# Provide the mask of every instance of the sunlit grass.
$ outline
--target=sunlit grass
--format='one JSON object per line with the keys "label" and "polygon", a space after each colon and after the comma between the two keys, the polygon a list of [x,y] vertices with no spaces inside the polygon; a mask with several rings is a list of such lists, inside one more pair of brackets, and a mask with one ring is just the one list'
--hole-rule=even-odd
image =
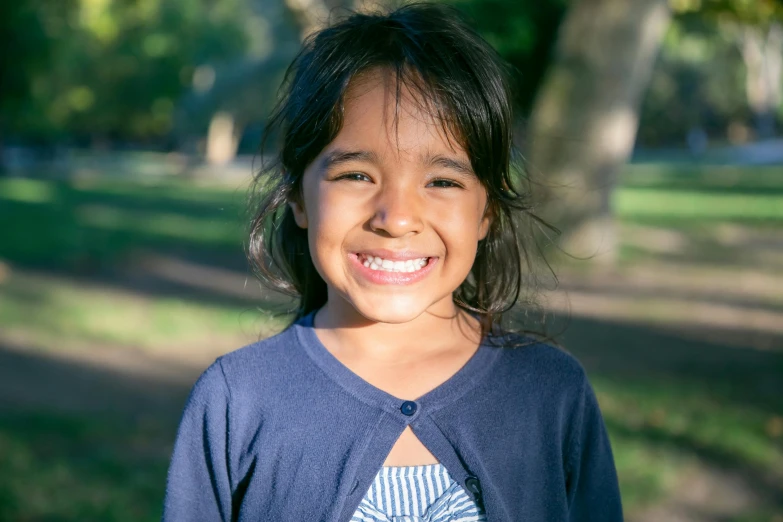
{"label": "sunlit grass", "polygon": [[54,351],[63,350],[76,345],[119,345],[158,353],[191,349],[196,352],[211,348],[211,354],[236,348],[279,329],[283,324],[283,318],[273,316],[250,305],[240,306],[213,305],[185,299],[140,296],[125,291],[84,287],[71,282],[55,279],[46,279],[12,274],[6,282],[0,286],[0,329],[8,335],[16,334]]}
{"label": "sunlit grass", "polygon": [[727,220],[740,219],[744,221],[753,220],[770,220],[783,221],[783,195],[704,193],[695,191],[665,190],[623,187],[615,193],[614,202],[615,210],[620,217],[634,217],[657,216],[684,219],[716,219]]}
{"label": "sunlit grass", "polygon": [[[0,245],[0,258],[38,266],[74,268],[87,265],[99,268],[119,262],[129,250],[145,247],[155,250],[175,249],[192,253],[232,252],[241,256],[249,212],[246,192],[250,179],[228,186],[224,183],[200,184],[178,178],[142,177],[134,179],[101,177],[91,177],[62,181],[19,179],[0,179],[0,228],[4,233]],[[719,223],[744,223],[751,226],[767,227],[783,221],[783,181],[775,169],[724,167],[705,168],[632,165],[627,168],[613,198],[614,207],[621,222],[656,224],[687,232],[695,237]]]}
{"label": "sunlit grass", "polygon": [[237,224],[235,218],[231,220],[190,216],[169,212],[157,212],[130,210],[105,205],[91,204],[77,207],[75,214],[78,222],[82,227],[91,227],[111,231],[118,231],[150,238],[166,238],[190,241],[196,243],[226,244],[228,246],[241,244],[241,228]]}
{"label": "sunlit grass", "polygon": [[137,180],[102,178],[55,181],[19,179],[0,179],[0,228],[3,232],[0,244],[0,259],[30,265],[53,268],[101,270],[121,262],[131,251],[142,248],[160,251],[173,250],[195,256],[228,255],[242,256],[247,207],[244,187],[201,186],[182,180]]}
{"label": "sunlit grass", "polygon": [[738,192],[748,189],[754,189],[783,190],[783,179],[780,174],[780,166],[774,165],[764,166],[695,164],[681,165],[664,163],[627,164],[623,169],[620,181],[620,186],[631,187],[647,186],[652,187],[672,187],[689,188],[698,187],[705,190],[713,189],[718,187],[734,189]]}
{"label": "sunlit grass", "polygon": [[27,179],[5,180],[0,179],[0,197],[5,200],[14,201],[25,203],[53,203],[56,197],[56,191],[50,182],[39,180]]}
{"label": "sunlit grass", "polygon": [[[185,256],[213,255],[242,256],[246,183],[201,185],[185,180],[154,178],[129,179],[94,177],[63,181],[0,179],[0,259],[10,263],[11,273],[0,285],[0,333],[17,336],[52,351],[65,351],[72,347],[126,347],[157,354],[227,351],[281,328],[284,318],[275,319],[251,305],[226,305],[84,285],[64,277],[42,277],[14,269],[31,265],[78,271],[118,266],[136,249],[163,251],[173,249]],[[168,419],[153,429],[106,418],[37,414],[4,415],[0,415],[0,520],[78,520],[125,521],[158,519],[175,419]],[[682,379],[626,380],[601,372],[591,375],[612,440],[626,511],[632,514],[671,495],[696,466],[716,464],[756,476],[783,479],[783,419],[757,405],[722,400],[711,393],[733,383],[686,382]],[[738,224],[772,230],[783,222],[783,179],[778,168],[760,168],[633,165],[628,168],[614,198],[620,221],[676,230],[686,241],[701,240],[719,225]],[[669,324],[682,311],[668,302],[649,300],[626,306],[638,321]],[[762,508],[730,521],[770,520],[769,513]],[[652,259],[652,254],[637,247],[632,253],[633,261]],[[740,386],[754,376],[742,375],[735,385]],[[728,242],[719,253],[737,248]],[[779,298],[769,298],[767,305],[778,304]]]}

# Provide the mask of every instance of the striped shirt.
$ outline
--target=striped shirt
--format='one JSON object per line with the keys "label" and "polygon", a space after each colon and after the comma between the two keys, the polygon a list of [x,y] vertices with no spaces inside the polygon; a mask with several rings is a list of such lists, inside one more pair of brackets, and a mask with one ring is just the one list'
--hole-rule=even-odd
{"label": "striped shirt", "polygon": [[376,477],[352,518],[350,522],[484,522],[486,519],[482,511],[459,484],[452,479],[443,464],[427,465],[399,467],[382,467]]}

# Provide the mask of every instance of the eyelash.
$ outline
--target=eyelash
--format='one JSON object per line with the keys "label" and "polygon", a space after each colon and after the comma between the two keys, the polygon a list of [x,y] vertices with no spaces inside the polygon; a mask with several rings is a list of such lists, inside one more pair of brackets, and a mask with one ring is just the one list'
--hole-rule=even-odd
{"label": "eyelash", "polygon": [[[364,179],[356,179],[360,177],[370,180],[370,178],[365,174],[357,172],[353,172],[351,173],[347,173],[339,176],[334,179],[336,181],[342,180],[357,181],[364,181]],[[455,181],[448,179],[439,178],[431,181],[428,185],[438,183],[445,183],[449,185],[443,186],[439,186],[436,188],[464,188],[462,185]]]}
{"label": "eyelash", "polygon": [[365,178],[370,179],[367,175],[362,173],[356,172],[352,172],[343,174],[335,178],[334,181],[343,180],[343,179],[351,181],[363,181],[363,180],[355,178],[360,176]]}
{"label": "eyelash", "polygon": [[448,179],[445,179],[439,178],[434,180],[433,179],[430,183],[430,184],[437,183],[445,183],[449,184],[448,186],[438,187],[441,188],[464,188],[462,185],[452,180]]}

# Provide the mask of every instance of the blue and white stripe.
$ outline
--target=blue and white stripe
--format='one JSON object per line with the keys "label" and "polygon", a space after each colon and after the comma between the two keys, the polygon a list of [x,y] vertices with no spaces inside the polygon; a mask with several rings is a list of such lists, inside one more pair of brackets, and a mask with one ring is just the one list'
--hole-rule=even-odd
{"label": "blue and white stripe", "polygon": [[486,519],[483,513],[460,485],[451,478],[445,467],[441,464],[404,467],[382,467],[350,522],[484,522]]}

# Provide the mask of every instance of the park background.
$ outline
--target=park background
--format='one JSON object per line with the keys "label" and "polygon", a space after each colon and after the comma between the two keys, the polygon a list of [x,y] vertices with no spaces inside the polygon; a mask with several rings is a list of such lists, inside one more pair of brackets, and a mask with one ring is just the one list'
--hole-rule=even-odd
{"label": "park background", "polygon": [[[181,409],[194,378],[217,356],[281,329],[287,302],[260,289],[243,257],[248,188],[259,163],[258,144],[285,68],[305,36],[348,9],[371,10],[377,6],[363,1],[315,0],[20,0],[0,3],[0,391],[0,521],[152,521],[160,518],[166,470]],[[782,102],[783,5],[773,0],[450,0],[516,69],[519,144],[541,199],[541,213],[562,230],[560,235],[540,238],[558,278],[541,266],[537,299],[549,329],[584,364],[596,390],[613,444],[627,517],[630,521],[783,521],[783,106]]]}

